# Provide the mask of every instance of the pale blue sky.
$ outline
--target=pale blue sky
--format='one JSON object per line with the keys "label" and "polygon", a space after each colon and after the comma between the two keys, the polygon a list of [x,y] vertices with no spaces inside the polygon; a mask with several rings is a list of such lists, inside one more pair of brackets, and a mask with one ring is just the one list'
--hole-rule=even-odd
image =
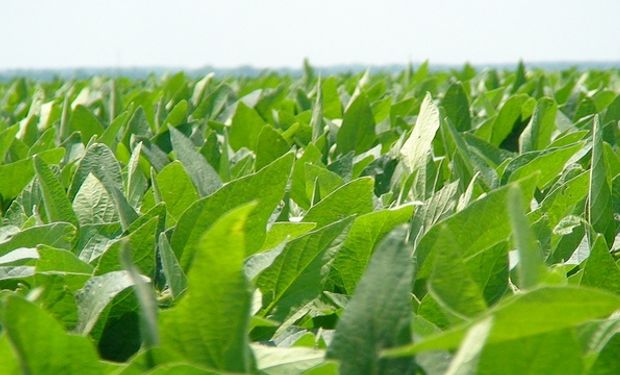
{"label": "pale blue sky", "polygon": [[514,62],[520,58],[530,61],[620,61],[620,0],[429,0],[425,1],[387,0],[378,1],[362,0],[173,0],[3,0],[0,4],[0,68],[28,68],[148,66],[200,67],[206,64],[227,67],[249,64],[260,67],[299,67],[305,55],[316,65],[347,64],[351,63],[374,64],[417,62],[428,58],[433,63],[491,63]]}

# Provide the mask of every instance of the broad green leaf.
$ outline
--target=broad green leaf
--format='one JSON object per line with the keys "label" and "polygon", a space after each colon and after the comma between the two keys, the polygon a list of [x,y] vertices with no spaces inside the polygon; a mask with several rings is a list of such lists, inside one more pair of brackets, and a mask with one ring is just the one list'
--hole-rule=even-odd
{"label": "broad green leaf", "polygon": [[324,362],[325,351],[315,349],[298,347],[285,348],[275,347],[271,347],[263,345],[253,345],[252,347],[257,363],[257,367],[260,372],[264,374],[275,375],[288,375],[301,374],[310,369]]}
{"label": "broad green leaf", "polygon": [[306,166],[309,164],[317,164],[322,165],[321,161],[322,157],[321,151],[317,147],[311,144],[304,150],[304,154],[295,161],[291,179],[291,189],[290,194],[292,199],[303,208],[307,210],[311,205],[311,203],[307,193],[307,185],[310,183],[314,183],[314,181],[306,181]]}
{"label": "broad green leaf", "polygon": [[97,224],[108,223],[118,221],[118,214],[112,198],[99,180],[90,172],[76,193],[72,206],[74,211],[81,225],[90,224]]}
{"label": "broad green leaf", "polygon": [[568,180],[547,194],[541,203],[542,210],[549,219],[549,225],[554,228],[560,221],[564,217],[572,213],[576,204],[581,201],[587,196],[589,188],[589,173],[583,172]]}
{"label": "broad green leaf", "polygon": [[319,228],[328,224],[352,215],[359,215],[367,213],[373,210],[373,195],[374,183],[372,178],[364,177],[352,181],[337,189],[327,196],[322,199],[319,203],[310,208],[304,217],[303,221],[316,223]]}
{"label": "broad green leaf", "polygon": [[469,100],[461,82],[455,82],[450,85],[445,94],[441,102],[441,106],[445,109],[446,115],[451,122],[458,131],[468,131],[471,127],[471,120]]}
{"label": "broad green leaf", "polygon": [[72,224],[59,222],[61,223],[56,223],[34,226],[13,234],[0,243],[0,255],[4,255],[13,250],[21,247],[32,248],[38,245],[48,245],[54,247],[66,249],[71,249],[73,243],[76,237],[76,229]]}
{"label": "broad green leaf", "polygon": [[453,314],[465,318],[475,317],[486,309],[486,304],[481,290],[478,284],[472,278],[459,252],[451,245],[455,240],[445,223],[441,225],[438,243],[439,248],[443,248],[443,251],[439,251],[435,257],[433,271],[429,280],[428,287],[429,291],[440,305],[447,309]]}
{"label": "broad green leaf", "polygon": [[159,237],[158,248],[162,266],[162,270],[165,276],[168,287],[174,298],[176,298],[182,294],[187,288],[187,278],[179,264],[165,234],[161,233]]}
{"label": "broad green leaf", "polygon": [[92,274],[93,268],[89,265],[81,260],[73,253],[68,250],[55,248],[47,245],[41,245],[37,247],[37,252],[39,257],[36,263],[36,272],[40,274],[43,273],[69,273]]}
{"label": "broad green leaf", "polygon": [[331,119],[340,118],[342,117],[342,103],[338,95],[337,89],[338,83],[337,77],[331,76],[333,77],[328,77],[322,80],[321,89],[321,96],[323,108],[323,112],[324,116]]}
{"label": "broad green leaf", "polygon": [[486,189],[494,188],[498,183],[498,178],[497,173],[492,167],[493,164],[488,159],[478,148],[469,146],[462,135],[458,133],[449,121],[444,121],[441,125],[441,129],[447,129],[450,136],[455,145],[456,152],[451,157],[455,166],[455,174],[462,186],[468,181],[472,182],[474,174],[479,173],[480,179]]}
{"label": "broad green leaf", "polygon": [[192,204],[200,198],[195,188],[182,163],[178,161],[174,161],[165,166],[156,176],[156,183],[155,187],[160,198],[166,203],[166,207],[171,216],[177,221],[186,209]]}
{"label": "broad green leaf", "polygon": [[255,367],[247,333],[250,319],[251,298],[250,285],[243,272],[243,262],[245,255],[246,230],[250,212],[256,205],[245,205],[224,215],[210,227],[201,238],[199,249],[196,253],[192,268],[188,274],[189,290],[174,308],[164,312],[161,316],[160,322],[162,345],[178,352],[191,361],[211,368],[229,372],[249,372]]}
{"label": "broad green leaf", "polygon": [[564,168],[566,164],[579,150],[583,149],[583,144],[578,143],[576,144],[548,151],[512,172],[509,177],[509,181],[513,181],[538,173],[539,177],[537,186],[542,189],[546,187]]}
{"label": "broad green leaf", "polygon": [[336,152],[341,154],[345,154],[351,151],[359,154],[371,147],[375,141],[374,118],[368,99],[364,93],[360,93],[348,107],[344,114],[341,126],[337,133]]}
{"label": "broad green leaf", "polygon": [[47,215],[50,222],[61,221],[68,222],[76,226],[78,225],[78,220],[72,208],[71,202],[67,198],[65,190],[48,166],[40,157],[36,156],[33,158],[35,171],[38,179]]}
{"label": "broad green leaf", "polygon": [[120,259],[120,263],[126,271],[133,285],[134,293],[139,303],[140,329],[140,335],[144,348],[149,349],[160,346],[157,323],[158,305],[156,301],[155,294],[149,283],[144,280],[139,271],[133,263],[129,247],[125,245],[121,250]]}
{"label": "broad green leaf", "polygon": [[[20,193],[32,179],[35,175],[34,167],[32,158],[28,158],[6,164],[0,164],[0,176],[11,176],[11,178],[0,178],[0,197],[5,200],[8,200],[17,197]],[[38,154],[42,160],[49,164],[57,164],[61,161],[65,154],[65,150],[60,148],[55,148]]]}
{"label": "broad green leaf", "polygon": [[520,119],[522,111],[522,107],[528,99],[528,96],[523,94],[519,94],[511,97],[505,102],[492,125],[492,132],[489,141],[495,146],[499,146],[506,138],[511,133],[516,122]]}
{"label": "broad green leaf", "polygon": [[222,214],[235,207],[258,199],[258,207],[250,214],[246,228],[247,246],[246,253],[251,254],[260,249],[265,237],[265,227],[270,216],[282,198],[290,173],[294,157],[289,153],[254,174],[238,179],[227,184],[215,193],[192,204],[180,217],[171,240],[171,245],[183,268],[186,272],[191,265],[201,234],[209,228]]}
{"label": "broad green leaf", "polygon": [[185,121],[187,116],[188,106],[188,102],[185,100],[181,100],[171,109],[168,115],[164,121],[164,124],[168,124],[176,127]]}
{"label": "broad green leaf", "polygon": [[173,363],[171,364],[166,364],[158,367],[152,370],[147,372],[146,374],[151,375],[219,375],[222,373],[217,371],[207,370],[190,364],[184,363]]}
{"label": "broad green leaf", "polygon": [[546,271],[540,247],[530,227],[530,224],[523,209],[524,205],[522,198],[522,193],[517,186],[511,186],[508,195],[508,210],[512,232],[513,241],[518,253],[519,259],[517,266],[518,274],[518,284],[521,289],[531,289],[540,283],[544,278]]}
{"label": "broad green leaf", "polygon": [[386,352],[386,356],[408,356],[427,350],[436,350],[451,349],[457,347],[469,328],[477,322],[489,317],[493,317],[493,326],[488,338],[488,344],[503,342],[577,326],[590,320],[605,317],[620,308],[620,297],[600,290],[573,286],[550,286],[535,289],[506,299],[500,304],[496,305],[476,320],[443,332],[427,337],[422,341]]}
{"label": "broad green leaf", "polygon": [[251,150],[256,150],[257,145],[261,131],[265,125],[264,121],[256,111],[240,101],[238,104],[229,129],[229,136],[230,146],[235,150],[245,147]]}
{"label": "broad green leaf", "polygon": [[344,180],[337,174],[321,166],[310,164],[306,164],[305,167],[306,195],[311,198],[315,190],[315,185],[320,191],[320,195],[324,197],[331,193],[344,184]]}
{"label": "broad green leaf", "polygon": [[335,252],[342,243],[352,220],[351,218],[345,218],[317,229],[289,242],[269,267],[264,270],[257,278],[256,284],[263,294],[264,315],[271,314],[275,320],[283,320],[290,314],[292,309],[303,305],[320,294],[322,285],[327,275],[328,269],[323,268],[333,257]]}
{"label": "broad green leaf", "polygon": [[299,237],[312,230],[316,227],[316,223],[309,223],[301,222],[297,223],[293,222],[276,222],[271,227],[267,233],[262,249],[264,250],[268,250],[273,248],[285,241],[289,241]]}
{"label": "broad green leaf", "polygon": [[[473,202],[463,210],[441,221],[430,229],[421,239],[415,250],[420,270],[418,277],[423,278],[430,274],[432,261],[426,266],[427,258],[434,256],[433,252],[442,251],[442,247],[438,245],[441,228],[440,222],[446,224],[448,229],[453,235],[454,241],[450,246],[454,246],[465,258],[473,256],[499,242],[505,240],[510,236],[511,230],[507,205],[506,204],[512,184],[492,191],[485,196]],[[534,176],[515,183],[520,186],[525,197],[524,202],[530,202],[536,177]]]}
{"label": "broad green leaf", "polygon": [[592,139],[592,154],[590,174],[590,182],[588,198],[588,220],[594,231],[603,235],[607,243],[613,243],[615,235],[615,225],[612,208],[611,191],[607,174],[607,169],[603,152],[603,148],[602,129],[599,121],[599,117],[595,116],[593,124]]}
{"label": "broad green leaf", "polygon": [[111,301],[122,291],[133,285],[133,283],[127,272],[123,271],[115,271],[90,278],[83,288],[76,293],[76,298],[78,309],[78,322],[75,331],[84,335],[88,334],[94,327],[101,314]]}
{"label": "broad green leaf", "polygon": [[136,219],[138,215],[130,205],[122,191],[122,181],[120,165],[109,148],[103,144],[95,143],[88,147],[84,156],[80,161],[76,171],[71,182],[68,193],[70,199],[74,199],[78,191],[88,176],[91,173],[99,180],[113,200],[121,222],[125,230]]}
{"label": "broad green leaf", "polygon": [[572,332],[568,330],[562,330],[485,346],[480,357],[477,371],[474,373],[488,375],[500,373],[517,375],[528,374],[559,374],[574,375],[583,374],[584,367],[581,349]]}
{"label": "broad green leaf", "polygon": [[620,295],[620,270],[608,248],[603,235],[597,234],[594,238],[590,253],[585,265],[581,279],[581,285],[605,289]]}
{"label": "broad green leaf", "polygon": [[7,335],[0,335],[0,368],[2,368],[5,374],[10,375],[18,375],[22,373],[17,355],[10,342]]}
{"label": "broad green leaf", "polygon": [[288,152],[290,148],[288,142],[284,139],[280,133],[270,126],[264,126],[259,135],[256,148],[256,156],[255,169],[258,170],[262,168]]}
{"label": "broad green leaf", "polygon": [[520,135],[519,144],[519,150],[521,153],[529,151],[540,150],[546,147],[551,141],[552,134],[555,129],[555,123],[557,110],[557,106],[553,100],[545,97],[539,100],[529,123]]}
{"label": "broad green leaf", "polygon": [[72,180],[69,190],[69,197],[73,199],[80,187],[86,179],[90,172],[101,181],[108,190],[110,184],[118,189],[122,188],[121,168],[112,151],[106,145],[94,143],[87,148],[86,152],[80,161]]}
{"label": "broad green leaf", "polygon": [[191,140],[186,137],[174,127],[169,127],[171,142],[177,158],[186,168],[201,196],[206,196],[211,194],[221,187],[222,183],[217,173],[201,154],[196,150]]}
{"label": "broad green leaf", "polygon": [[443,186],[440,190],[437,191],[417,209],[411,221],[411,237],[416,240],[426,233],[434,224],[453,213],[456,203],[456,195],[459,185],[455,182]]}
{"label": "broad green leaf", "polygon": [[346,239],[342,247],[337,254],[333,266],[338,274],[347,293],[352,294],[367,266],[376,245],[390,232],[398,225],[407,222],[411,217],[414,207],[411,205],[404,206],[392,209],[375,211],[360,216],[355,219],[353,223]]}
{"label": "broad green leaf", "polygon": [[77,336],[66,333],[61,325],[46,312],[32,303],[16,295],[10,295],[4,301],[2,308],[2,318],[3,328],[18,358],[22,372],[28,374],[70,373],[91,374],[104,374],[95,349],[89,338]]}
{"label": "broad green leaf", "polygon": [[341,362],[340,374],[402,374],[413,373],[413,361],[406,359],[390,359],[380,358],[380,352],[385,349],[407,344],[411,341],[410,326],[412,311],[410,297],[413,273],[413,265],[410,256],[411,250],[405,241],[406,230],[401,229],[394,231],[380,243],[371,260],[368,269],[362,278],[351,300],[348,304],[336,327],[336,331],[328,350],[328,357],[337,359]]}
{"label": "broad green leaf", "polygon": [[127,199],[129,203],[132,207],[140,207],[140,203],[147,186],[147,182],[139,164],[142,147],[142,143],[138,143],[132,152],[130,159],[127,165],[127,181],[126,185]]}
{"label": "broad green leaf", "polygon": [[403,162],[411,171],[415,170],[421,167],[425,161],[427,153],[431,150],[433,140],[440,125],[440,117],[439,110],[433,102],[431,95],[427,93],[421,106],[418,117],[411,133],[400,150]]}
{"label": "broad green leaf", "polygon": [[133,260],[138,267],[145,275],[150,276],[154,275],[156,267],[156,256],[157,230],[159,222],[159,218],[155,216],[127,236],[116,241],[100,256],[94,274],[99,275],[124,269],[120,263],[120,255],[124,242],[131,249]]}
{"label": "broad green leaf", "polygon": [[483,350],[486,339],[492,326],[492,319],[486,319],[471,327],[467,333],[459,349],[446,372],[446,375],[466,375],[480,373],[477,371],[480,355]]}
{"label": "broad green leaf", "polygon": [[122,134],[122,127],[125,125],[129,118],[130,112],[126,111],[121,113],[116,117],[112,120],[110,124],[98,138],[100,143],[106,144],[109,148],[114,149],[116,148],[118,138],[120,138],[119,134]]}
{"label": "broad green leaf", "polygon": [[81,105],[77,105],[72,111],[71,116],[70,125],[73,130],[81,133],[83,141],[87,142],[89,140],[95,135],[99,135],[103,133],[104,129],[100,122],[89,109]]}
{"label": "broad green leaf", "polygon": [[10,148],[12,144],[19,129],[20,128],[16,125],[9,127],[0,131],[0,165],[4,162],[6,155]]}
{"label": "broad green leaf", "polygon": [[593,363],[589,369],[588,374],[593,375],[615,374],[620,370],[620,364],[617,359],[617,353],[620,348],[620,336],[616,333],[601,350],[596,357]]}

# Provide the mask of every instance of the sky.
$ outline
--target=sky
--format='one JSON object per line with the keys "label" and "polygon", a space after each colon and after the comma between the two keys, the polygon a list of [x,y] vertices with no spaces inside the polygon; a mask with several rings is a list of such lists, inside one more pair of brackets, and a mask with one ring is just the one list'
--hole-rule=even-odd
{"label": "sky", "polygon": [[1,0],[0,5],[0,69],[100,67],[146,67],[150,66],[196,68],[207,65],[225,68],[246,65],[258,67],[299,67],[306,56],[313,65],[323,66],[358,63],[367,65],[401,64],[429,59],[431,63],[513,63],[520,59],[531,62],[560,61],[620,61],[620,0],[371,0],[107,0]]}

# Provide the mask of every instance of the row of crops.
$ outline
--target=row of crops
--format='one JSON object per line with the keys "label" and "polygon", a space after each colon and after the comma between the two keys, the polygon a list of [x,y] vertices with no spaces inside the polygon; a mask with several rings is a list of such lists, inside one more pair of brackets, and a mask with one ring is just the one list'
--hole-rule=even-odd
{"label": "row of crops", "polygon": [[514,71],[477,70],[468,65],[453,71],[433,71],[425,64],[395,74],[378,72],[321,76],[307,65],[301,77],[266,72],[258,77],[191,77],[182,73],[138,79],[100,77],[84,80],[14,78],[0,84],[0,369],[3,374],[345,374],[620,374],[620,243],[615,243],[620,209],[620,72],[616,70],[527,70],[521,63]]}

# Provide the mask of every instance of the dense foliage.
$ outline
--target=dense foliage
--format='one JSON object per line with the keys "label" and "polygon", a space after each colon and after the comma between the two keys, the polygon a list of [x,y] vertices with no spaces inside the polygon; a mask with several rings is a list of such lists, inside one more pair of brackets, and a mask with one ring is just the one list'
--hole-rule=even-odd
{"label": "dense foliage", "polygon": [[257,77],[188,77],[182,73],[140,80],[117,78],[39,81],[16,79],[0,84],[0,366],[2,374],[190,374],[219,373],[314,374],[619,374],[620,366],[620,272],[616,239],[620,206],[620,72],[612,70],[527,71],[521,63],[515,71],[476,70],[470,66],[454,71],[433,72],[425,64],[396,74],[344,74],[322,78],[307,65],[301,77],[265,73]]}

